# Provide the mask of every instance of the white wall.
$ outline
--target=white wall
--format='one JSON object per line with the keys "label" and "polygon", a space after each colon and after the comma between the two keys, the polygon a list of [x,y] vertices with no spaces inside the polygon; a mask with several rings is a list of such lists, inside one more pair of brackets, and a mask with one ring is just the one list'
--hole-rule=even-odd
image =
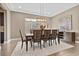
{"label": "white wall", "polygon": [[64,12],[53,17],[52,18],[52,28],[59,28],[59,22],[62,17],[72,15],[72,30],[74,31],[78,31],[79,29],[79,6],[78,6],[76,7],[75,7]]}
{"label": "white wall", "polygon": [[72,30],[70,31],[75,31],[76,33],[76,37],[79,37],[79,6],[77,6],[75,7],[70,9],[57,15],[53,17],[52,18],[52,28],[54,28],[58,29],[59,27],[60,22],[59,24],[59,22],[61,18],[65,16],[72,15]]}
{"label": "white wall", "polygon": [[11,15],[10,17],[10,11],[7,11],[7,41],[10,41],[11,39],[11,31],[10,33],[11,23],[10,25],[11,22],[11,18],[10,20]]}
{"label": "white wall", "polygon": [[[11,12],[11,29],[10,30],[11,30],[11,38],[19,38],[20,37],[20,34],[19,34],[19,29],[21,29],[22,31],[25,34],[25,32],[29,32],[29,30],[28,27],[31,25],[27,24],[27,21],[25,25],[25,18],[31,18],[31,19],[46,19],[48,21],[43,23],[47,23],[49,27],[51,27],[49,22],[50,22],[50,18],[49,17],[44,17],[44,16],[38,16],[39,15],[27,14],[27,13],[13,12],[13,11]],[[49,22],[48,22],[49,21]],[[26,25],[26,26],[25,26]]]}

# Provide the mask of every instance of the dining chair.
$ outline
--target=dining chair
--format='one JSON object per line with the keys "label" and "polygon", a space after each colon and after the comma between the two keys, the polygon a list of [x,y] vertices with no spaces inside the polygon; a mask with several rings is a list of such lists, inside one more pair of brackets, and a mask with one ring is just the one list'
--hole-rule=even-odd
{"label": "dining chair", "polygon": [[64,38],[64,32],[59,32],[58,37],[62,39]]}
{"label": "dining chair", "polygon": [[52,46],[52,39],[54,43],[55,42],[56,45],[58,43],[56,41],[58,30],[52,30],[52,32],[50,38],[50,42]]}
{"label": "dining chair", "polygon": [[25,42],[26,43],[25,35],[24,38],[21,30],[19,30],[21,38],[22,43],[21,46],[21,50],[23,47],[23,43]]}
{"label": "dining chair", "polygon": [[[44,33],[42,38],[43,42],[43,46],[45,47],[45,45],[47,42],[47,40],[48,42],[50,38],[51,30],[44,30]],[[50,42],[49,42],[49,46],[50,46]]]}
{"label": "dining chair", "polygon": [[60,40],[63,39],[64,39],[64,32],[58,32],[58,42],[60,45]]}
{"label": "dining chair", "polygon": [[40,43],[40,50],[42,48],[41,41],[41,37],[42,31],[40,30],[33,30],[33,41],[32,39],[33,45],[33,49],[35,49],[34,43],[38,43],[38,46]]}

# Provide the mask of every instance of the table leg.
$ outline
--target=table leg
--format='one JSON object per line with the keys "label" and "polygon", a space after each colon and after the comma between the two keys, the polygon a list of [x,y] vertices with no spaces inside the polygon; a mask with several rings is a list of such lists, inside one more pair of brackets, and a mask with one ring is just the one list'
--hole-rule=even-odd
{"label": "table leg", "polygon": [[26,42],[26,51],[28,51],[28,42]]}
{"label": "table leg", "polygon": [[26,37],[26,51],[28,51],[28,42]]}
{"label": "table leg", "polygon": [[58,44],[60,44],[60,39],[58,37]]}

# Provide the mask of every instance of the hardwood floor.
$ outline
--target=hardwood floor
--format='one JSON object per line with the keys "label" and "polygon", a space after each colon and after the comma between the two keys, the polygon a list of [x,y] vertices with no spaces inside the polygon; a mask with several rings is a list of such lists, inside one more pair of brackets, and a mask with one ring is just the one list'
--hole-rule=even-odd
{"label": "hardwood floor", "polygon": [[12,40],[10,43],[6,43],[1,45],[1,56],[10,56],[14,49],[17,43],[17,41],[16,40]]}
{"label": "hardwood floor", "polygon": [[1,44],[0,46],[0,57],[1,55]]}
{"label": "hardwood floor", "polygon": [[[79,43],[76,43],[75,45],[71,43],[67,42],[66,43],[73,45],[75,46],[73,47],[62,51],[49,55],[50,56],[79,56]],[[17,40],[13,40],[9,43],[3,44],[1,46],[1,56],[10,56],[14,49],[18,41]]]}
{"label": "hardwood floor", "polygon": [[79,51],[78,53],[79,49],[79,46],[78,45],[74,47],[63,51],[58,52],[54,54],[48,55],[51,56],[79,56]]}
{"label": "hardwood floor", "polygon": [[74,47],[61,51],[50,55],[48,56],[79,56],[79,43],[74,44],[72,43],[66,42],[69,44],[75,45],[74,46]]}

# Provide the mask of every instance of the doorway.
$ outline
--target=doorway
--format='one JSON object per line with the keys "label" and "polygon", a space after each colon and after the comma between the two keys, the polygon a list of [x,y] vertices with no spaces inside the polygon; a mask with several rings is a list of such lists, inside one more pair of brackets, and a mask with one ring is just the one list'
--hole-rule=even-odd
{"label": "doorway", "polygon": [[0,43],[4,43],[4,12],[0,12]]}

